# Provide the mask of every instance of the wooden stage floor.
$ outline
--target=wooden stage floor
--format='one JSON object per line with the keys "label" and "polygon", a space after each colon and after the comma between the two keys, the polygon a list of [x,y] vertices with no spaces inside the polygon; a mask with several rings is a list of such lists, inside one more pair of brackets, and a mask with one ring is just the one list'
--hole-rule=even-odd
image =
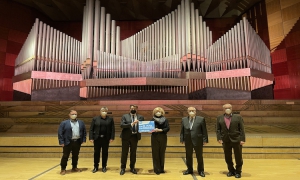
{"label": "wooden stage floor", "polygon": [[[123,176],[119,176],[120,166],[120,158],[109,158],[107,167],[108,171],[105,173],[100,172],[94,173],[91,172],[93,167],[93,158],[80,158],[78,165],[83,171],[79,173],[70,172],[71,164],[70,160],[68,163],[67,174],[62,177],[59,173],[60,171],[59,158],[8,158],[0,157],[0,167],[1,171],[0,178],[2,180],[22,180],[26,179],[55,180],[63,179],[82,180],[103,179],[110,180],[116,180],[120,179],[125,180],[135,180],[139,179],[144,180],[160,179],[165,180],[198,180],[202,179],[213,180],[221,180],[236,179],[233,177],[228,178],[226,175],[227,171],[225,160],[223,159],[217,159],[205,158],[204,160],[206,177],[204,178],[200,177],[195,170],[193,175],[182,175],[182,173],[186,168],[184,158],[167,158],[165,164],[166,173],[159,175],[154,174],[152,167],[152,158],[138,158],[136,163],[137,175],[131,173],[127,167],[126,172]],[[288,180],[298,180],[300,176],[300,160],[296,159],[244,159],[244,163],[242,175],[242,179],[261,180],[277,180],[281,179]],[[196,159],[194,159],[194,170],[196,167]]]}

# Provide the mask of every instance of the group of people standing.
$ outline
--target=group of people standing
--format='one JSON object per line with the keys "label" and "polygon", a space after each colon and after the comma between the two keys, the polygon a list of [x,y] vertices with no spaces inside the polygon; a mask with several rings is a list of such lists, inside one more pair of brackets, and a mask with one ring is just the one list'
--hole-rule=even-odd
{"label": "group of people standing", "polygon": [[[228,104],[223,105],[224,114],[217,117],[216,127],[217,139],[220,144],[222,144],[228,170],[227,177],[234,176],[241,179],[241,172],[243,163],[242,154],[242,146],[245,142],[245,138],[244,125],[242,117],[232,113],[232,106]],[[187,170],[183,172],[183,175],[193,174],[193,150],[195,150],[197,162],[197,171],[201,177],[205,177],[203,155],[203,146],[208,143],[208,135],[206,125],[205,118],[200,116],[196,116],[196,107],[188,107],[188,116],[182,118],[180,136],[180,142],[185,145]],[[77,172],[82,172],[77,166],[79,153],[81,144],[86,142],[86,130],[84,122],[77,118],[77,111],[71,110],[69,114],[70,119],[64,121],[59,125],[58,134],[59,143],[63,148],[63,155],[61,159],[61,175],[65,175],[67,163],[70,154],[72,151],[72,171]],[[107,116],[108,110],[107,106],[100,109],[100,115],[93,118],[91,124],[89,134],[89,139],[94,145],[94,167],[92,171],[94,174],[99,170],[100,154],[102,148],[102,173],[107,171],[107,165],[109,144],[113,142],[115,138],[115,128],[114,121],[112,117]],[[137,113],[138,105],[130,105],[130,112],[122,116],[121,121],[121,125],[122,131],[120,135],[122,142],[121,165],[120,175],[125,175],[126,164],[129,150],[130,148],[130,172],[137,174],[135,167],[137,146],[138,142],[141,138],[141,134],[139,131],[139,122],[144,121],[144,117]],[[167,144],[167,134],[170,129],[169,123],[165,116],[165,111],[160,107],[156,107],[153,111],[153,117],[150,121],[154,121],[155,127],[151,132],[151,141],[153,168],[154,172],[158,175],[165,172],[164,164],[165,162],[165,155]],[[232,160],[232,150],[233,148],[236,164],[235,168]]]}

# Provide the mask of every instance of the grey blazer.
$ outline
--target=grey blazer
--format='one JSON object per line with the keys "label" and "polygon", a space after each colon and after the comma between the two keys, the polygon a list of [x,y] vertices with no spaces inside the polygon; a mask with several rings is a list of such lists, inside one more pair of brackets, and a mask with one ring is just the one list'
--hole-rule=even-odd
{"label": "grey blazer", "polygon": [[193,145],[195,146],[199,145],[203,145],[204,141],[206,143],[208,143],[208,135],[206,125],[205,118],[200,116],[196,116],[191,130],[190,131],[189,117],[186,117],[182,118],[181,127],[180,138],[180,142],[184,142],[187,136],[191,136]]}
{"label": "grey blazer", "polygon": [[[121,138],[124,139],[129,139],[132,133],[132,129],[131,122],[132,124],[131,114],[124,114],[121,119],[121,125],[122,131],[120,135]],[[137,118],[137,120],[142,121],[144,121],[144,117],[138,114],[136,114]],[[139,141],[141,138],[141,133],[138,132],[138,127],[139,127],[137,123],[137,136]]]}

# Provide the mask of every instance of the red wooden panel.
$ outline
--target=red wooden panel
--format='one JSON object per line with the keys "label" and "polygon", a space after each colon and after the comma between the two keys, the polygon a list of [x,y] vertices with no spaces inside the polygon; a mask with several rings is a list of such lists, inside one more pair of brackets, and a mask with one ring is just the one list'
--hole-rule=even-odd
{"label": "red wooden panel", "polygon": [[296,45],[294,46],[293,46],[286,48],[287,60],[290,61],[297,59],[299,59],[300,57],[300,45]]}
{"label": "red wooden panel", "polygon": [[287,61],[286,53],[286,49],[285,48],[283,49],[278,49],[271,53],[272,63],[273,64],[279,63]]}
{"label": "red wooden panel", "polygon": [[7,44],[7,40],[3,39],[0,39],[0,51],[2,52],[6,52]]}
{"label": "red wooden panel", "polygon": [[285,89],[287,89],[291,87],[290,84],[290,79],[289,75],[285,75],[281,76],[275,76],[274,79],[275,79],[274,82],[274,90]]}
{"label": "red wooden panel", "polygon": [[287,75],[288,73],[288,69],[287,62],[283,62],[281,63],[273,64],[272,67],[273,72],[274,76],[278,76]]}
{"label": "red wooden panel", "polygon": [[[1,52],[0,50],[0,67],[5,64],[6,54],[5,52]],[[2,72],[3,71],[0,71],[0,75]]]}
{"label": "red wooden panel", "polygon": [[1,92],[0,95],[0,101],[12,101],[13,99],[13,91],[0,91]]}
{"label": "red wooden panel", "polygon": [[26,33],[14,30],[11,30],[9,31],[8,40],[11,41],[23,44],[25,41],[28,35],[28,33]]}
{"label": "red wooden panel", "polygon": [[289,75],[294,75],[299,74],[300,70],[300,56],[299,59],[294,60],[286,62],[288,63],[288,67]]}
{"label": "red wooden panel", "polygon": [[[3,88],[3,79],[4,78],[0,77],[0,88],[1,92]],[[0,67],[0,72],[1,70],[2,69],[4,69]]]}
{"label": "red wooden panel", "polygon": [[278,90],[274,90],[274,99],[293,99],[291,91],[291,89],[282,89]]}
{"label": "red wooden panel", "polygon": [[10,41],[8,41],[7,44],[7,51],[5,52],[9,53],[14,54],[19,54],[20,51],[23,45],[23,44]]}
{"label": "red wooden panel", "polygon": [[300,29],[295,30],[294,27],[291,32],[287,35],[285,39],[285,43],[286,47],[288,47],[298,45],[300,44]]}
{"label": "red wooden panel", "polygon": [[4,27],[1,26],[4,24],[0,24],[1,25],[0,28],[0,38],[3,39],[7,40],[8,39],[8,35],[9,29],[8,29]]}
{"label": "red wooden panel", "polygon": [[6,53],[6,56],[5,65],[10,66],[15,66],[15,60],[17,57],[17,55],[15,54]]}
{"label": "red wooden panel", "polygon": [[3,78],[3,86],[2,90],[5,91],[13,91],[13,88],[12,79],[7,78]]}
{"label": "red wooden panel", "polygon": [[4,65],[3,68],[3,72],[2,70],[3,76],[1,77],[6,78],[12,78],[14,75],[14,66],[10,66]]}

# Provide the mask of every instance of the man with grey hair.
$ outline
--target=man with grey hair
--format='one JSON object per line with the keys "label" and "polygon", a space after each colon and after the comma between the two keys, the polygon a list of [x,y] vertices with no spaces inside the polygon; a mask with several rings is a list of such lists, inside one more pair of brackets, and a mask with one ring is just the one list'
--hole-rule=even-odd
{"label": "man with grey hair", "polygon": [[[244,122],[241,116],[232,113],[232,105],[231,104],[227,104],[223,105],[224,114],[217,117],[216,128],[217,139],[220,144],[222,144],[225,157],[225,160],[227,164],[227,167],[229,171],[227,174],[228,177],[233,176],[235,176],[235,178],[241,178],[241,172],[243,163],[242,154],[242,147],[245,142]],[[232,159],[232,150],[233,148],[235,158],[236,166],[234,169],[234,165]]]}
{"label": "man with grey hair", "polygon": [[89,134],[89,139],[94,145],[94,168],[91,172],[96,173],[98,170],[99,166],[101,147],[102,149],[102,172],[106,172],[107,170],[106,165],[107,167],[108,154],[109,144],[113,142],[115,137],[115,130],[114,121],[112,117],[107,116],[108,111],[108,107],[102,107],[100,110],[100,116],[97,116],[93,118],[91,124]]}
{"label": "man with grey hair", "polygon": [[197,170],[199,174],[201,177],[205,177],[204,169],[203,152],[203,145],[207,144],[208,142],[208,135],[206,125],[205,118],[200,116],[196,116],[196,108],[194,107],[189,107],[187,111],[188,111],[188,117],[183,117],[182,120],[181,124],[180,141],[183,145],[184,142],[186,153],[186,160],[187,170],[182,175],[193,174],[193,150],[195,151],[197,159],[198,167],[197,165]]}

